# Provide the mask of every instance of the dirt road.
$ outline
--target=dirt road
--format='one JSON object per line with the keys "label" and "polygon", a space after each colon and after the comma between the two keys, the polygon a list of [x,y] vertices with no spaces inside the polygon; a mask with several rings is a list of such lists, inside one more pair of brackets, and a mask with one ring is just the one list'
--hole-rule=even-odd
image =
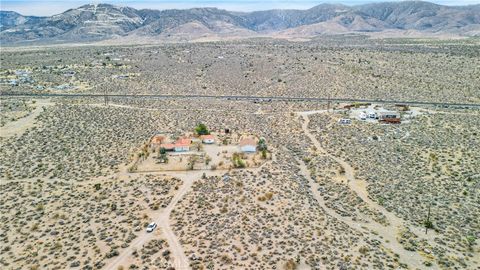
{"label": "dirt road", "polygon": [[190,269],[188,260],[180,243],[173,231],[170,225],[170,216],[171,212],[179,201],[188,193],[195,180],[199,179],[205,171],[186,171],[184,172],[172,172],[167,175],[174,177],[181,179],[184,182],[176,193],[168,206],[155,216],[151,220],[159,225],[153,233],[148,233],[145,231],[140,232],[140,234],[128,247],[121,251],[121,253],[106,265],[105,269],[109,269],[116,270],[121,265],[125,267],[131,258],[132,253],[135,249],[139,250],[145,244],[150,240],[160,236],[168,242],[170,253],[171,251],[170,257],[172,258],[175,269]]}
{"label": "dirt road", "polygon": [[[388,221],[389,225],[386,226],[371,220],[367,223],[363,222],[354,222],[349,218],[343,217],[326,206],[322,196],[318,190],[319,186],[313,179],[303,160],[298,160],[302,174],[306,177],[310,185],[312,193],[315,198],[328,214],[333,216],[341,220],[352,228],[358,230],[364,230],[365,227],[370,231],[382,236],[378,238],[384,246],[390,249],[394,252],[400,255],[400,261],[412,267],[419,268],[424,268],[423,263],[426,259],[416,252],[407,251],[403,247],[397,240],[397,236],[402,228],[406,226],[404,221],[382,207],[368,197],[367,184],[364,180],[359,180],[355,179],[354,169],[346,162],[342,159],[328,153],[321,145],[314,135],[310,131],[308,127],[309,123],[309,115],[313,114],[311,111],[304,113],[299,113],[303,119],[302,128],[306,136],[308,137],[319,152],[335,160],[339,165],[343,167],[348,183],[348,187],[353,191],[372,209],[374,209],[385,215]],[[433,265],[431,269],[436,269],[439,267],[432,261]],[[413,228],[414,233],[419,235],[418,228]],[[429,238],[433,236],[431,234]]]}
{"label": "dirt road", "polygon": [[36,108],[27,116],[19,119],[15,121],[10,122],[0,128],[0,136],[5,138],[17,135],[18,136],[22,135],[27,129],[32,127],[36,125],[35,118],[42,112],[44,107],[53,105],[49,99],[41,99],[35,101]]}

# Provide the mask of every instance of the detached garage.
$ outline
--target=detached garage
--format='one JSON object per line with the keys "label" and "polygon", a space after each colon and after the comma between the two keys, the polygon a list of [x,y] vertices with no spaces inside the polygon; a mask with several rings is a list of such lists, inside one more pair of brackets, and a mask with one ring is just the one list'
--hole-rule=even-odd
{"label": "detached garage", "polygon": [[239,144],[240,148],[241,151],[247,153],[252,153],[256,152],[256,144],[255,140],[251,138],[249,138],[241,140]]}

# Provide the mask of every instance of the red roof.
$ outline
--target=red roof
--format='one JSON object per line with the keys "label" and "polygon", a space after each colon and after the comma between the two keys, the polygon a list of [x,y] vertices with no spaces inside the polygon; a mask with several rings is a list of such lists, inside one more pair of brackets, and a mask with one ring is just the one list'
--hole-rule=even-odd
{"label": "red roof", "polygon": [[201,137],[203,140],[208,139],[214,139],[214,136],[212,135],[202,135]]}
{"label": "red roof", "polygon": [[254,139],[250,138],[245,138],[247,139],[244,139],[239,142],[240,146],[242,146],[251,145],[256,146],[256,143]]}
{"label": "red roof", "polygon": [[175,145],[181,145],[183,146],[192,144],[191,143],[191,139],[185,138],[180,138],[182,139],[178,139],[175,143]]}
{"label": "red roof", "polygon": [[161,144],[160,147],[167,149],[172,149],[176,146],[173,144],[169,144],[171,143],[167,144]]}
{"label": "red roof", "polygon": [[183,144],[177,143],[173,146],[178,147],[190,146],[190,144]]}

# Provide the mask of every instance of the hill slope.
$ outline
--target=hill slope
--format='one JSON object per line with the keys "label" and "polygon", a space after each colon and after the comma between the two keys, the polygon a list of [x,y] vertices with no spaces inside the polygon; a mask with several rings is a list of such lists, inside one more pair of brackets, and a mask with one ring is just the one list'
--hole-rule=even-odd
{"label": "hill slope", "polygon": [[306,10],[272,10],[249,12],[232,12],[215,8],[196,8],[184,10],[138,10],[128,7],[119,7],[107,4],[86,5],[49,17],[39,17],[23,16],[14,12],[0,11],[0,36],[2,43],[49,42],[73,42],[92,41],[123,37],[147,37],[167,40],[172,37],[180,36],[186,40],[209,36],[248,37],[257,35],[288,36],[304,37],[325,34],[336,34],[360,32],[389,32],[396,31],[400,34],[404,31],[413,31],[428,34],[467,36],[480,35],[480,5],[464,6],[444,6],[422,1],[406,1],[402,2],[388,2],[353,6],[322,4]]}

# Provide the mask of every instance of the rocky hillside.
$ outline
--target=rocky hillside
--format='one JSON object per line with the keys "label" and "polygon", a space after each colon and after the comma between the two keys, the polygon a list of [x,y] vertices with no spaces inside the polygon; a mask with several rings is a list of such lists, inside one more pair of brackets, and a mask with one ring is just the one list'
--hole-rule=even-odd
{"label": "rocky hillside", "polygon": [[395,32],[400,35],[406,31],[435,35],[480,36],[480,5],[464,6],[444,6],[422,1],[406,1],[402,2],[388,2],[353,6],[322,4],[306,10],[273,10],[249,12],[232,12],[215,8],[196,8],[184,10],[138,10],[128,7],[119,7],[106,4],[91,4],[68,10],[63,13],[49,17],[31,17],[8,11],[0,11],[0,36],[2,43],[75,42],[94,41],[125,37],[166,39],[180,37],[187,40],[205,37],[239,37],[288,35],[302,37],[308,37],[324,34],[335,34],[360,32],[367,33]]}
{"label": "rocky hillside", "polygon": [[16,12],[10,11],[1,11],[0,9],[0,31],[2,31],[24,24],[33,24],[37,22],[42,19],[41,17],[29,16],[24,16]]}

